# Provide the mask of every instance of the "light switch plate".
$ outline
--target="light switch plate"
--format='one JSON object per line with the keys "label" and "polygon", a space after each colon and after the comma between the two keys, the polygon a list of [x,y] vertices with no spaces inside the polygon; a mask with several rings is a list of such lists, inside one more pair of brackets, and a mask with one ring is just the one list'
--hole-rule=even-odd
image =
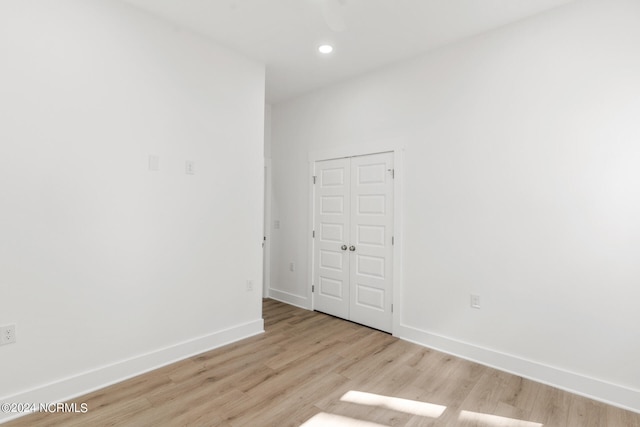
{"label": "light switch plate", "polygon": [[186,174],[190,175],[194,175],[195,173],[195,162],[191,161],[186,161],[185,164],[185,170]]}
{"label": "light switch plate", "polygon": [[471,307],[476,309],[480,309],[480,296],[475,294],[471,294],[470,299],[470,305]]}
{"label": "light switch plate", "polygon": [[152,171],[159,171],[159,156],[155,155],[149,155],[149,170]]}

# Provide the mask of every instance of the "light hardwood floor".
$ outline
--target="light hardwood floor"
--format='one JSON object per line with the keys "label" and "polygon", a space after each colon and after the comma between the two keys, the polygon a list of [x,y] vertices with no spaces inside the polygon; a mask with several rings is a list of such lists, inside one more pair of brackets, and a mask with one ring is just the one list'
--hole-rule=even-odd
{"label": "light hardwood floor", "polygon": [[89,411],[85,414],[35,414],[10,422],[5,426],[225,426],[229,427],[296,426],[314,427],[435,426],[587,427],[591,426],[640,427],[640,415],[610,406],[397,339],[387,334],[325,315],[300,309],[272,300],[264,300],[265,333],[191,358],[76,399],[76,403],[87,403]]}

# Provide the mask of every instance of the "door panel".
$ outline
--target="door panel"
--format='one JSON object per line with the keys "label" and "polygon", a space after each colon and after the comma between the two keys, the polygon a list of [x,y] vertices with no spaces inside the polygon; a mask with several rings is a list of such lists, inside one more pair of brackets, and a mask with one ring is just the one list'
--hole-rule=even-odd
{"label": "door panel", "polygon": [[350,175],[348,158],[316,162],[314,174],[317,178],[315,189],[315,213],[314,217],[316,234],[314,249],[314,283],[317,288],[314,297],[314,309],[343,318],[349,318],[349,288],[348,251],[342,250],[342,246],[348,242],[348,222],[350,206],[349,199],[349,179]]}
{"label": "door panel", "polygon": [[344,214],[345,210],[345,198],[342,196],[322,196],[320,199],[320,213],[326,215],[330,215],[335,214],[340,215]]}
{"label": "door panel", "polygon": [[[344,281],[339,280],[335,280],[327,277],[320,277],[319,288],[319,294],[324,298],[331,298],[338,301],[336,301],[336,305],[337,304],[344,300],[344,291],[346,290],[344,285]],[[331,309],[324,310],[319,310],[325,312],[330,313]],[[336,311],[337,314],[340,311]],[[331,301],[328,302],[330,305]]]}
{"label": "door panel", "polygon": [[346,242],[347,238],[345,236],[345,224],[327,223],[320,223],[318,228],[321,238],[324,242],[332,242],[330,241],[341,243]]}
{"label": "door panel", "polygon": [[384,291],[377,288],[374,288],[359,284],[356,289],[357,295],[356,299],[360,305],[364,306],[380,311],[384,311]]}
{"label": "door panel", "polygon": [[332,251],[320,250],[320,260],[319,267],[327,269],[332,269],[336,271],[344,271],[343,260],[343,254]]}
{"label": "door panel", "polygon": [[324,187],[337,186],[342,186],[346,184],[345,180],[347,172],[343,167],[344,166],[340,166],[336,168],[329,168],[320,170],[318,175],[323,184]]}
{"label": "door panel", "polygon": [[386,212],[386,198],[384,194],[377,194],[373,195],[358,195],[356,201],[357,199],[356,210],[357,214],[362,215],[380,215],[384,216]]}
{"label": "door panel", "polygon": [[383,247],[385,244],[386,229],[385,226],[373,225],[365,225],[361,224],[357,225],[356,236],[356,245],[363,245],[378,246]]}
{"label": "door panel", "polygon": [[384,279],[385,277],[385,259],[382,257],[375,257],[359,254],[355,254],[356,264],[356,274],[361,276]]}

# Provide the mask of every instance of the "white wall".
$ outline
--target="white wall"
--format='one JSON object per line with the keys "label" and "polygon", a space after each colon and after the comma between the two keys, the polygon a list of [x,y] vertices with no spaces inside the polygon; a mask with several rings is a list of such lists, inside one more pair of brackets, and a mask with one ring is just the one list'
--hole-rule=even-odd
{"label": "white wall", "polygon": [[271,133],[272,135],[271,124],[272,108],[270,104],[265,104],[264,140],[264,155],[265,159],[271,159]]}
{"label": "white wall", "polygon": [[[640,3],[633,0],[598,0],[580,2],[441,49],[424,56],[273,107],[273,213],[283,226],[272,242],[272,295],[310,308],[308,259],[308,152],[384,142],[404,147],[403,188],[403,282],[396,284],[395,304],[400,317],[396,335],[640,412],[640,342],[638,338],[640,287],[640,166]],[[482,309],[470,309],[470,293],[480,294]],[[292,260],[298,267],[294,273],[286,269]]]}
{"label": "white wall", "polygon": [[[61,0],[56,2],[23,0],[0,3],[0,248],[0,324],[17,324],[17,344],[0,347],[3,368],[0,384],[0,400],[47,401],[68,397],[153,367],[261,331],[262,217],[264,90],[264,66],[114,1]],[[148,154],[160,156],[160,171],[148,171]],[[185,175],[185,160],[195,161],[196,175]],[[246,279],[255,280],[254,292],[246,292]]]}

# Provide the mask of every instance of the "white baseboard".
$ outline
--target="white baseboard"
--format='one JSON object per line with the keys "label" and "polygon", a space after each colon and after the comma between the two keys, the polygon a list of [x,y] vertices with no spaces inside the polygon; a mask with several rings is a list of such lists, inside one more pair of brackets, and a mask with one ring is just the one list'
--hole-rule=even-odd
{"label": "white baseboard", "polygon": [[308,298],[289,293],[284,291],[276,290],[272,288],[269,291],[269,298],[279,301],[301,308],[308,310],[312,309],[310,300]]}
{"label": "white baseboard", "polygon": [[640,391],[630,388],[543,364],[516,356],[485,348],[428,332],[412,327],[401,324],[399,330],[393,332],[396,337],[449,354],[554,387],[631,411],[640,413]]}
{"label": "white baseboard", "polygon": [[[29,390],[12,395],[0,397],[0,403],[50,403],[67,401],[94,391],[193,356],[264,332],[264,321],[260,319],[174,345],[85,372]],[[0,424],[27,414],[7,413],[0,413]]]}

